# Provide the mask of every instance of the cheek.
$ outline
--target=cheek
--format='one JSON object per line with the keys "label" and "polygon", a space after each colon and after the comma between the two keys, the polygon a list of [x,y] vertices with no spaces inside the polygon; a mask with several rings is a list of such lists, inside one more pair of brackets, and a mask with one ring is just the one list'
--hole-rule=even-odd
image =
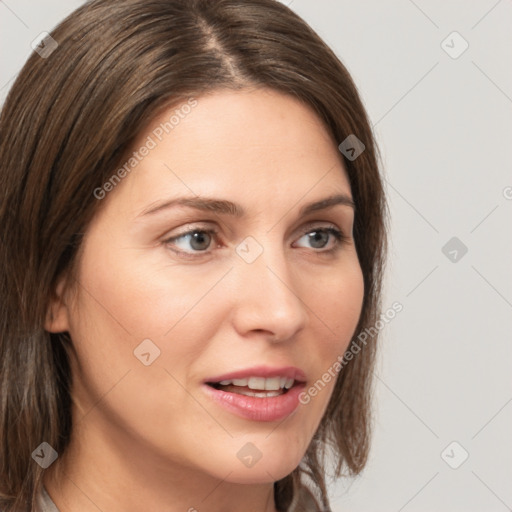
{"label": "cheek", "polygon": [[361,269],[356,258],[351,258],[344,265],[340,271],[334,271],[320,280],[315,282],[313,292],[306,296],[312,319],[316,318],[321,323],[328,334],[324,343],[319,343],[318,350],[325,348],[326,352],[330,354],[345,350],[353,335],[361,313],[364,295],[364,282]]}
{"label": "cheek", "polygon": [[[197,359],[207,348],[208,340],[212,339],[222,317],[223,302],[218,295],[215,301],[211,298],[218,290],[208,293],[222,277],[224,270],[218,269],[208,272],[195,269],[187,273],[169,265],[152,265],[145,261],[139,261],[136,254],[131,253],[130,258],[121,259],[122,252],[118,250],[115,262],[111,255],[114,251],[98,251],[85,252],[80,279],[79,295],[73,309],[70,333],[76,347],[80,363],[87,375],[83,379],[95,384],[99,394],[109,388],[128,370],[132,371],[131,379],[140,373],[145,385],[158,384],[158,380],[169,380],[169,375],[161,373],[165,367],[182,383],[187,379],[187,372]],[[155,371],[156,366],[160,368],[160,372]]]}
{"label": "cheek", "polygon": [[[101,305],[110,312],[112,317],[135,339],[143,339],[151,336],[162,338],[169,336],[175,329],[179,328],[183,318],[196,315],[198,307],[222,278],[229,266],[190,265],[186,266],[177,264],[162,250],[123,251],[119,249],[116,251],[105,251],[102,265],[96,265],[94,272],[84,272],[84,281],[90,284],[91,294],[96,299],[101,298]],[[203,309],[202,314],[209,313]],[[116,260],[109,261],[109,257]]]}
{"label": "cheek", "polygon": [[314,346],[310,350],[311,357],[316,363],[317,372],[310,381],[302,396],[301,403],[311,408],[312,416],[319,420],[326,408],[337,378],[339,369],[338,363],[356,334],[355,330],[361,314],[364,295],[364,280],[359,264],[355,262],[341,272],[333,275],[330,279],[323,282],[321,287],[317,287],[315,293],[310,295],[308,305],[311,310],[311,318],[316,318],[317,329]]}
{"label": "cheek", "polygon": [[341,344],[341,351],[345,351],[354,335],[361,314],[364,296],[364,281],[361,269],[358,266],[345,275],[339,292],[337,296],[332,297],[332,308],[331,308],[333,331],[339,334],[339,339],[344,341]]}
{"label": "cheek", "polygon": [[[110,422],[130,431],[134,435],[145,438],[147,443],[159,444],[162,450],[177,455],[180,450],[170,441],[175,438],[186,438],[186,433],[195,431],[200,423],[214,430],[215,425],[186,390],[196,362],[207,349],[209,340],[213,338],[222,314],[219,308],[224,307],[219,296],[201,298],[219,278],[211,275],[207,280],[200,279],[185,287],[184,282],[191,283],[190,279],[173,272],[173,282],[164,279],[164,272],[154,273],[121,272],[121,264],[110,272],[108,265],[90,272],[85,264],[81,277],[82,287],[75,305],[70,333],[77,351],[79,365],[75,369],[76,378],[75,398],[84,411],[94,411],[88,417],[90,421],[103,414]],[[176,423],[176,412],[181,419]],[[100,401],[100,407],[93,406]]]}

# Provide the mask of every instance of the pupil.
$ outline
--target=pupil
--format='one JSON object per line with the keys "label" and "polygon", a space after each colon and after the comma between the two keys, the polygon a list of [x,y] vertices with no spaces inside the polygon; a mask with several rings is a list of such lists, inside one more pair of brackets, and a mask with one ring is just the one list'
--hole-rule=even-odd
{"label": "pupil", "polygon": [[328,233],[317,231],[310,234],[310,240],[313,247],[317,248],[321,248],[325,246],[326,242],[325,238],[327,234]]}
{"label": "pupil", "polygon": [[[206,233],[202,232],[195,232],[192,236],[191,245],[194,249],[199,250],[204,250],[208,248],[210,235]],[[205,239],[206,241],[206,247],[203,247],[200,245],[205,243]]]}

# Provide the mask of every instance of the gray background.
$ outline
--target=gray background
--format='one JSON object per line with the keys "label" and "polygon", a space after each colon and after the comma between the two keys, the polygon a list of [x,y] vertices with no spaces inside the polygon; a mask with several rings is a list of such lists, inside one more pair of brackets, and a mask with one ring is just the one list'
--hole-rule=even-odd
{"label": "gray background", "polygon": [[[391,248],[384,308],[399,300],[404,309],[384,328],[375,388],[375,430],[371,456],[366,470],[359,478],[342,480],[330,486],[334,511],[499,511],[512,508],[512,383],[510,378],[512,310],[511,231],[512,183],[510,150],[512,138],[512,4],[509,0],[455,1],[336,1],[286,0],[331,46],[350,70],[361,92],[381,147],[391,215]],[[30,43],[40,32],[47,31],[82,2],[0,0],[0,103],[4,100],[12,81],[31,51]],[[469,47],[460,55],[466,40]],[[441,250],[455,236],[453,244]]]}

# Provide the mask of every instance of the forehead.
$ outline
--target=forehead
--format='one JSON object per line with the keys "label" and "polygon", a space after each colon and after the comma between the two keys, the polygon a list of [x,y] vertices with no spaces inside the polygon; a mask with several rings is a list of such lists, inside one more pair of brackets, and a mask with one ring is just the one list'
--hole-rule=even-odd
{"label": "forehead", "polygon": [[163,194],[185,193],[195,195],[218,195],[221,191],[225,196],[237,197],[247,193],[288,191],[296,195],[318,187],[324,192],[340,192],[351,193],[342,158],[332,137],[317,114],[311,108],[293,97],[267,89],[245,91],[223,90],[195,98],[195,103],[184,101],[161,112],[139,135],[131,149],[138,153],[143,147],[150,147],[135,163],[134,170],[124,184],[132,205]]}

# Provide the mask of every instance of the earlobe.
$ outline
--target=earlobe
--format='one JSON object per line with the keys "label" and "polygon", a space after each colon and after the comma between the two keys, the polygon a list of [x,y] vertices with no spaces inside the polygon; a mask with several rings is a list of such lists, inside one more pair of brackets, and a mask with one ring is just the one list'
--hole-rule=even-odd
{"label": "earlobe", "polygon": [[64,301],[64,279],[59,282],[56,288],[55,292],[49,302],[44,328],[47,332],[56,333],[65,332],[69,330],[68,309]]}

